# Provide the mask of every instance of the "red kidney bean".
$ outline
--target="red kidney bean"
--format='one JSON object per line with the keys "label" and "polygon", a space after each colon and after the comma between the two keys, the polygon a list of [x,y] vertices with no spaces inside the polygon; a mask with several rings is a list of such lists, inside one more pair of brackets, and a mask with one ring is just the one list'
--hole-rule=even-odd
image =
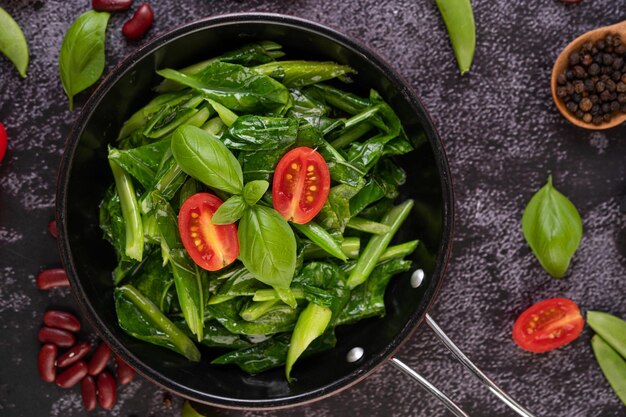
{"label": "red kidney bean", "polygon": [[117,377],[119,384],[124,385],[131,382],[134,378],[135,372],[133,368],[124,361],[118,356],[116,354],[115,359],[117,366]]}
{"label": "red kidney bean", "polygon": [[91,411],[95,409],[97,402],[97,397],[96,384],[93,377],[86,375],[81,381],[81,394],[84,406],[87,411]]}
{"label": "red kidney bean", "polygon": [[62,355],[57,359],[56,364],[59,368],[67,367],[82,359],[90,351],[91,347],[89,343],[85,342],[80,342]]}
{"label": "red kidney bean", "polygon": [[54,344],[59,347],[72,347],[76,342],[75,336],[71,333],[65,330],[55,328],[47,327],[42,327],[39,331],[38,337],[40,342],[45,343],[50,343]]}
{"label": "red kidney bean", "polygon": [[61,268],[51,268],[53,269],[42,270],[38,275],[36,279],[37,287],[40,289],[45,290],[58,287],[69,287],[69,281],[66,272]]}
{"label": "red kidney bean", "polygon": [[154,14],[152,8],[147,3],[143,3],[129,20],[123,25],[122,32],[127,39],[134,40],[141,38],[149,29],[152,25],[154,18]]}
{"label": "red kidney bean", "polygon": [[53,382],[56,376],[55,359],[58,353],[58,349],[56,345],[52,344],[46,344],[41,347],[38,356],[38,368],[41,379],[46,382]]}
{"label": "red kidney bean", "polygon": [[80,331],[80,322],[78,318],[74,315],[70,313],[62,311],[54,310],[49,310],[43,314],[43,320],[46,325],[50,327],[67,330],[72,332],[76,332]]}
{"label": "red kidney bean", "polygon": [[7,149],[8,141],[7,134],[5,128],[1,122],[0,125],[0,162],[2,161],[5,155]]}
{"label": "red kidney bean", "polygon": [[101,11],[111,12],[128,10],[132,4],[132,0],[92,0],[92,7],[94,10]]}
{"label": "red kidney bean", "polygon": [[53,220],[49,222],[48,226],[48,230],[51,236],[56,239],[57,237],[58,239],[58,232],[56,220]]}
{"label": "red kidney bean", "polygon": [[109,347],[105,342],[101,342],[95,351],[91,358],[89,362],[89,375],[93,376],[97,375],[104,370],[111,355],[111,351]]}
{"label": "red kidney bean", "polygon": [[97,380],[97,397],[99,405],[104,409],[107,410],[111,409],[115,404],[116,400],[116,385],[115,380],[109,372],[105,371],[98,375]]}
{"label": "red kidney bean", "polygon": [[69,388],[73,386],[79,382],[87,375],[88,371],[88,365],[83,361],[79,361],[69,368],[60,374],[56,376],[55,382],[59,387],[64,388]]}

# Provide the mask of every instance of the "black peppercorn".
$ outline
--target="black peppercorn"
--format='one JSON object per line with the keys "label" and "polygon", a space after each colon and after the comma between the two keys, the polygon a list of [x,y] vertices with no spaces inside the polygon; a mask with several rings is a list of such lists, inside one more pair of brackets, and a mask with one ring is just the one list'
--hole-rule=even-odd
{"label": "black peppercorn", "polygon": [[605,122],[609,122],[611,119],[611,114],[604,114],[602,117],[603,121]]}
{"label": "black peppercorn", "polygon": [[584,66],[589,66],[592,64],[593,60],[592,56],[590,54],[586,54],[582,57],[581,62],[581,64]]}
{"label": "black peppercorn", "polygon": [[589,113],[584,113],[583,117],[582,118],[584,122],[589,123],[592,121],[592,115]]}
{"label": "black peppercorn", "polygon": [[594,125],[598,125],[602,123],[602,116],[595,116],[592,118],[592,122]]}
{"label": "black peppercorn", "polygon": [[626,45],[620,43],[620,45],[615,48],[614,51],[616,53],[622,55],[626,53]]}
{"label": "black peppercorn", "polygon": [[610,113],[610,104],[608,103],[603,103],[601,106],[601,113],[604,114]]}
{"label": "black peppercorn", "polygon": [[605,92],[606,87],[605,83],[602,81],[598,81],[595,86],[595,90],[599,93],[602,93],[604,90]]}
{"label": "black peppercorn", "polygon": [[591,50],[593,47],[593,43],[590,41],[586,41],[582,46],[583,51],[591,51]]}
{"label": "black peppercorn", "polygon": [[582,95],[577,93],[574,93],[571,97],[572,99],[575,103],[579,103],[581,101],[582,97]]}
{"label": "black peppercorn", "polygon": [[591,101],[591,102],[595,104],[599,102],[599,98],[598,95],[594,94],[589,97]]}
{"label": "black peppercorn", "polygon": [[620,109],[620,105],[618,101],[612,101],[610,104],[610,109],[612,112],[616,112],[617,111]]}
{"label": "black peppercorn", "polygon": [[574,88],[574,92],[580,94],[582,94],[585,90],[584,83],[581,81],[577,80],[576,82],[575,80],[573,84]]}
{"label": "black peppercorn", "polygon": [[591,93],[595,92],[595,86],[594,82],[590,79],[585,79],[584,83],[584,87],[586,91]]}
{"label": "black peppercorn", "polygon": [[619,81],[616,86],[616,91],[620,93],[622,93],[626,92],[626,83],[622,82],[624,81]]}
{"label": "black peppercorn", "polygon": [[624,93],[620,93],[617,98],[618,102],[621,104],[622,104],[626,103],[626,94]]}
{"label": "black peppercorn", "polygon": [[611,53],[604,53],[602,56],[602,61],[605,66],[609,66],[613,64],[614,59]]}
{"label": "black peppercorn", "polygon": [[567,70],[565,74],[566,75],[566,79],[569,81],[573,80],[574,78],[574,76],[571,70]]}
{"label": "black peppercorn", "polygon": [[583,67],[579,65],[575,65],[572,71],[574,76],[574,77],[580,79],[585,77],[587,73]]}
{"label": "black peppercorn", "polygon": [[587,112],[591,109],[593,105],[590,99],[588,98],[584,98],[580,101],[579,106],[579,107],[582,111]]}
{"label": "black peppercorn", "polygon": [[598,104],[594,104],[590,112],[594,117],[600,113],[600,106]]}
{"label": "black peppercorn", "polygon": [[581,110],[579,109],[575,112],[575,116],[580,119],[582,119],[584,114],[585,113]]}
{"label": "black peppercorn", "polygon": [[598,50],[603,51],[606,45],[604,40],[600,39],[595,44],[595,46]]}
{"label": "black peppercorn", "polygon": [[580,56],[577,52],[573,52],[573,53],[569,55],[569,64],[573,66],[576,65],[578,65],[580,62]]}
{"label": "black peppercorn", "polygon": [[578,106],[575,102],[571,101],[568,101],[566,104],[567,109],[574,114],[578,108]]}
{"label": "black peppercorn", "polygon": [[620,71],[613,71],[611,75],[611,79],[614,81],[619,81],[621,79],[621,75],[622,75]]}
{"label": "black peppercorn", "polygon": [[565,85],[567,81],[565,74],[559,74],[557,77],[557,84],[561,85]]}
{"label": "black peppercorn", "polygon": [[619,70],[623,67],[624,63],[624,59],[620,57],[618,57],[614,59],[612,66],[614,70]]}
{"label": "black peppercorn", "polygon": [[609,92],[611,92],[615,91],[616,87],[616,83],[612,80],[610,79],[605,82],[606,88]]}
{"label": "black peppercorn", "polygon": [[593,63],[589,66],[588,73],[591,75],[598,75],[600,72],[600,67],[597,63]]}

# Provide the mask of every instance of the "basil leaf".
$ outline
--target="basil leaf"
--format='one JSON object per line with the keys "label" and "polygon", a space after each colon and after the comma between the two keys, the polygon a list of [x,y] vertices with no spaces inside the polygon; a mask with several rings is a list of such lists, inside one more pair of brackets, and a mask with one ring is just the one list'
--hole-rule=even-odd
{"label": "basil leaf", "polygon": [[525,209],[522,220],[523,235],[542,266],[549,274],[556,278],[561,278],[566,274],[570,261],[579,246],[582,236],[582,222],[576,207],[563,195],[552,186],[552,177],[550,176],[546,185],[539,190],[532,198]]}
{"label": "basil leaf", "polygon": [[173,155],[183,171],[212,188],[232,194],[239,194],[243,187],[243,176],[241,167],[235,157],[220,140],[202,129],[192,126],[181,126],[173,133],[171,145]]}
{"label": "basil leaf", "polygon": [[0,50],[15,66],[22,78],[26,78],[26,71],[29,61],[29,55],[28,46],[22,30],[12,17],[4,10],[0,6]]}
{"label": "basil leaf", "polygon": [[245,266],[259,281],[276,288],[288,288],[294,275],[296,264],[296,241],[292,230],[286,220],[273,209],[257,205],[249,208],[239,222],[238,235],[240,246],[239,258]]}
{"label": "basil leaf", "polygon": [[105,33],[110,14],[106,12],[99,12],[91,10],[81,15],[70,27],[64,37],[59,57],[59,67],[62,84],[69,99],[69,109],[73,110],[73,97],[95,83],[103,73],[105,62]]}
{"label": "basil leaf", "polygon": [[248,207],[242,196],[238,195],[233,195],[219,207],[212,217],[212,223],[218,225],[230,224],[235,222],[242,217],[247,207]]}
{"label": "basil leaf", "polygon": [[250,182],[246,184],[243,190],[243,197],[246,203],[251,206],[257,203],[259,199],[263,197],[269,186],[268,182],[264,180],[256,180]]}

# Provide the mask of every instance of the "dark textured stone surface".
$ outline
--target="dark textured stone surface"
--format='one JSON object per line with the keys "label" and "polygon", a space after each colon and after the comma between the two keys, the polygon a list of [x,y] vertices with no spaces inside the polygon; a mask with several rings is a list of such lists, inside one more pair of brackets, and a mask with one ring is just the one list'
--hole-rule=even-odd
{"label": "dark textured stone surface", "polygon": [[[214,14],[245,11],[282,12],[312,19],[340,30],[374,48],[405,76],[429,109],[447,147],[455,181],[457,208],[455,248],[446,281],[432,315],[471,358],[516,398],[542,417],[614,417],[626,415],[626,409],[612,392],[595,363],[589,344],[591,332],[587,327],[581,338],[567,347],[542,355],[525,354],[509,338],[513,321],[528,305],[551,296],[574,298],[583,310],[596,309],[626,317],[626,220],[618,208],[626,190],[626,126],[594,133],[571,126],[557,113],[549,93],[549,76],[554,58],[570,39],[589,29],[626,19],[622,1],[597,0],[570,7],[553,0],[514,2],[506,0],[474,1],[479,36],[474,66],[467,77],[459,77],[442,23],[432,0],[343,1],[270,0],[260,1],[154,0],[156,24],[142,43],[184,22]],[[17,0],[0,2],[23,27],[32,52],[28,78],[22,81],[6,59],[0,57],[0,120],[7,125],[11,147],[0,169],[0,360],[0,416],[85,416],[77,389],[65,391],[39,380],[35,363],[39,344],[35,338],[44,310],[54,306],[72,308],[72,298],[63,291],[39,292],[33,282],[39,269],[59,265],[54,241],[45,230],[53,214],[56,172],[65,137],[76,113],[69,113],[57,73],[57,57],[64,31],[76,16],[89,8],[88,0]],[[554,175],[555,185],[575,203],[584,219],[584,238],[567,277],[559,281],[547,277],[531,254],[520,233],[520,220],[525,204],[550,173]],[[260,413],[218,412],[214,415],[318,416],[444,416],[451,415],[435,400],[388,365],[355,388],[300,410]],[[398,354],[460,404],[473,416],[509,416],[513,415],[451,358],[427,330],[420,330]],[[138,380],[119,390],[119,404],[110,412],[99,411],[91,415],[138,416],[179,416],[180,399],[164,406],[163,392],[146,381]],[[107,37],[107,70],[139,44],[124,42],[120,29],[126,16],[113,16]]]}

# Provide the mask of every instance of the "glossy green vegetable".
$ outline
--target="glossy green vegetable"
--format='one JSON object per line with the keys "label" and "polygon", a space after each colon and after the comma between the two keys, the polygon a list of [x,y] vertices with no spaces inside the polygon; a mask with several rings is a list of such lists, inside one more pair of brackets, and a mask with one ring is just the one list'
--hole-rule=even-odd
{"label": "glossy green vegetable", "polygon": [[605,341],[600,336],[596,335],[592,338],[591,342],[594,353],[600,367],[607,380],[624,405],[626,406],[626,359],[622,357]]}
{"label": "glossy green vegetable", "polygon": [[234,156],[223,143],[213,136],[199,128],[190,126],[183,126],[175,131],[171,141],[172,154],[183,171],[212,188],[233,194],[239,194],[243,187],[243,175],[239,164]]}
{"label": "glossy green vegetable", "polygon": [[125,225],[125,255],[138,261],[142,261],[144,246],[144,239],[141,216],[138,204],[135,195],[134,187],[130,176],[123,171],[116,162],[109,160],[109,164],[111,168],[115,182],[117,193],[120,197],[121,209],[123,218]]}
{"label": "glossy green vegetable", "polygon": [[306,349],[310,345],[312,341],[322,335],[330,322],[332,311],[327,307],[319,306],[311,302],[300,315],[293,332],[291,338],[287,355],[285,374],[288,381],[291,381],[291,370],[293,365],[300,356]]}
{"label": "glossy green vegetable", "polygon": [[189,401],[185,401],[182,408],[181,413],[181,417],[204,417],[206,416],[196,411],[191,405]]}
{"label": "glossy green vegetable", "polygon": [[587,322],[590,327],[607,343],[624,358],[626,358],[626,321],[607,313],[592,311],[587,311]]}
{"label": "glossy green vegetable", "polygon": [[343,261],[344,261],[348,258],[344,253],[339,243],[322,227],[313,221],[303,224],[298,224],[292,223],[292,227],[293,227],[308,238],[318,247],[322,249],[327,253]]}
{"label": "glossy green vegetable", "polygon": [[[418,240],[389,246],[411,205],[411,200],[393,208],[407,175],[393,158],[405,154],[424,141],[424,134],[413,126],[410,140],[393,110],[374,89],[364,98],[334,86],[322,84],[318,81],[333,78],[336,86],[355,71],[337,63],[302,61],[274,61],[283,54],[280,45],[268,41],[249,45],[180,70],[166,69],[159,72],[168,78],[157,89],[172,91],[155,97],[128,119],[108,153],[123,187],[109,186],[100,207],[100,222],[105,239],[111,243],[118,262],[113,274],[119,300],[118,319],[121,328],[140,339],[195,357],[186,343],[221,349],[213,364],[233,364],[252,374],[285,364],[287,375],[298,359],[334,347],[336,326],[385,314],[385,291],[394,275],[407,272],[412,264],[406,258],[418,247]],[[318,150],[330,168],[331,188],[322,210],[313,221],[303,225],[290,224],[272,208],[273,196],[270,187],[278,162],[290,149],[305,146]],[[210,219],[215,224],[236,224],[240,252],[237,260],[218,271],[203,271],[192,261],[180,240],[177,215],[187,198],[201,192],[212,193],[224,201]],[[127,244],[140,242],[145,253],[137,260],[127,254]],[[154,308],[143,311],[136,304],[137,296],[149,301]],[[176,327],[165,332],[160,316]],[[358,280],[362,285],[348,287],[349,275],[354,285]],[[135,301],[128,301],[128,290]]]}
{"label": "glossy green vegetable", "polygon": [[73,110],[74,96],[97,82],[104,70],[105,58],[105,34],[110,14],[106,12],[99,12],[91,10],[78,17],[70,27],[64,37],[59,56],[59,71],[64,90],[69,100],[69,109]]}
{"label": "glossy green vegetable", "polygon": [[576,207],[552,185],[552,177],[550,176],[546,185],[539,190],[532,198],[524,211],[522,222],[523,234],[530,247],[544,269],[555,278],[562,278],[566,273],[570,262],[582,239],[582,222]]}
{"label": "glossy green vegetable", "polygon": [[191,361],[196,362],[200,361],[200,353],[192,341],[171,322],[154,304],[131,285],[125,285],[115,289],[115,305],[119,325],[123,330],[134,337],[175,351],[181,354]]}
{"label": "glossy green vegetable", "polygon": [[366,281],[373,270],[380,257],[387,248],[391,240],[411,211],[414,204],[413,200],[408,200],[403,203],[393,208],[381,221],[381,223],[388,226],[390,230],[387,233],[373,236],[370,240],[359,258],[355,267],[351,273],[347,283],[348,287],[353,288],[361,284]]}
{"label": "glossy green vegetable", "polygon": [[21,77],[25,78],[29,60],[29,54],[27,42],[21,29],[15,21],[5,10],[0,7],[0,53],[4,54],[15,66]]}
{"label": "glossy green vegetable", "polygon": [[461,75],[467,73],[471,67],[475,49],[476,39],[476,34],[475,25],[472,7],[470,0],[435,0],[447,29],[457,62]]}

